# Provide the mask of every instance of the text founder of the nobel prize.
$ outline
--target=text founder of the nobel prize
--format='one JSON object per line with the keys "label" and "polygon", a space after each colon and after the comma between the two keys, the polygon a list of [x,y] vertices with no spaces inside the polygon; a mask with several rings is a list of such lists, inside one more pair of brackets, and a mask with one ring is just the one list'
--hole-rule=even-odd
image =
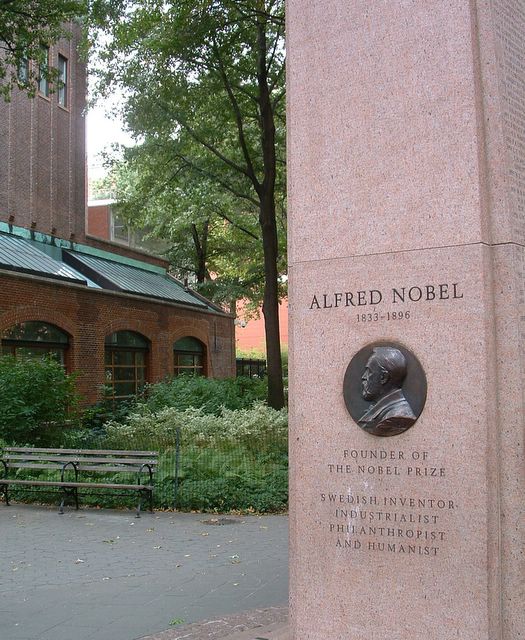
{"label": "text founder of the nobel prize", "polygon": [[363,399],[372,403],[362,416],[358,419],[358,424],[366,431],[375,435],[396,435],[403,432],[413,425],[417,418],[411,406],[403,393],[402,386],[407,374],[407,365],[405,357],[399,349],[389,346],[376,346],[366,363],[361,379],[362,395]]}

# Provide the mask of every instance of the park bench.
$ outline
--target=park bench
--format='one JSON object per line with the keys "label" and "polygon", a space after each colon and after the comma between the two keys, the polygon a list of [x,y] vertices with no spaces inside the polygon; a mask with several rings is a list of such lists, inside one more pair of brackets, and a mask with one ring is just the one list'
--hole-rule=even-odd
{"label": "park bench", "polygon": [[[58,512],[62,515],[65,502],[69,499],[74,501],[77,511],[79,507],[79,490],[114,490],[125,492],[116,495],[126,495],[133,491],[138,493],[137,517],[139,517],[144,499],[149,502],[150,511],[153,511],[153,476],[158,464],[158,453],[153,451],[99,450],[59,449],[24,447],[5,447],[0,459],[0,493],[4,496],[6,505],[9,505],[9,487],[38,487],[42,490],[55,487],[59,489],[62,498]],[[45,479],[22,479],[20,474],[36,471],[39,475],[45,470]],[[97,474],[114,474],[110,480],[103,478],[103,482],[96,481]],[[128,479],[131,474],[135,481]],[[123,478],[122,474],[127,474],[128,478]]]}

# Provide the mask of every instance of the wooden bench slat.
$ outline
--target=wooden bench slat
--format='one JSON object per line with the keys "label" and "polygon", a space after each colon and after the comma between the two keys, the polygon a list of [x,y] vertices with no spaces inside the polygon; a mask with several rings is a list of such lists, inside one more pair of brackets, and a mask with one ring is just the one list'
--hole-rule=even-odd
{"label": "wooden bench slat", "polygon": [[[62,469],[63,465],[51,463],[39,464],[36,462],[34,463],[20,463],[12,464],[8,463],[7,465],[9,469],[38,469],[45,470],[54,471]],[[70,466],[66,470],[73,470]]]}
{"label": "wooden bench slat", "polygon": [[[98,472],[105,472],[129,474],[131,473],[135,474],[140,471],[140,466],[132,467],[130,465],[124,466],[98,466],[84,465],[80,464],[77,468],[79,472],[80,471],[91,472],[89,471]],[[147,474],[149,469],[145,468],[143,471],[143,473]],[[65,470],[67,471],[72,468],[69,467]],[[152,467],[152,472],[156,471]]]}
{"label": "wooden bench slat", "polygon": [[41,486],[68,486],[68,483],[62,483],[59,481],[50,481],[30,480],[8,479],[2,478],[0,480],[0,484],[34,485]]}
{"label": "wooden bench slat", "polygon": [[63,485],[67,487],[88,488],[106,488],[111,489],[116,488],[134,490],[140,489],[143,490],[152,490],[153,486],[148,485],[130,484],[97,483],[81,482],[68,482]]}
{"label": "wooden bench slat", "polygon": [[5,447],[3,452],[22,453],[45,453],[89,455],[94,454],[99,455],[104,454],[115,455],[146,456],[157,456],[158,452],[154,451],[115,450],[65,449],[22,447]]}
{"label": "wooden bench slat", "polygon": [[[77,467],[78,471],[84,471],[120,473],[137,473],[140,469],[140,465],[136,466],[126,465],[128,466],[90,465],[85,465],[79,464]],[[15,464],[8,464],[8,469],[27,469],[55,471],[62,469],[62,465],[51,463],[44,464],[30,463],[19,463]],[[68,466],[65,470],[66,473],[74,473],[74,469],[72,466]],[[152,471],[155,471],[155,466],[152,464]],[[143,472],[148,473],[147,467]]]}
{"label": "wooden bench slat", "polygon": [[58,486],[68,488],[81,488],[118,488],[134,490],[152,490],[153,486],[148,485],[130,484],[112,484],[81,482],[41,481],[9,479],[0,479],[0,484],[13,484],[20,485],[43,486]]}
{"label": "wooden bench slat", "polygon": [[17,454],[11,454],[3,457],[7,462],[11,461],[40,462],[48,461],[51,462],[81,462],[85,464],[92,463],[100,463],[107,462],[113,464],[133,465],[138,466],[142,464],[149,464],[153,466],[158,464],[158,460],[154,459],[141,458],[139,459],[112,457],[95,457],[95,458],[79,456],[45,456]]}

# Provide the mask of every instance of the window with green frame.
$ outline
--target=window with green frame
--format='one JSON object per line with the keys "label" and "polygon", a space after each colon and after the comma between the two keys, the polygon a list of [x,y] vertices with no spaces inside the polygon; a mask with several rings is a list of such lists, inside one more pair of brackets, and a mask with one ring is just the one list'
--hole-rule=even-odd
{"label": "window with green frame", "polygon": [[147,339],[135,332],[129,331],[118,331],[107,336],[105,340],[105,383],[108,397],[114,400],[120,400],[128,398],[140,392],[144,387],[147,377],[147,356],[149,348]]}
{"label": "window with green frame", "polygon": [[11,355],[16,358],[25,357],[33,357],[51,356],[63,365],[65,364],[65,355],[69,345],[69,336],[55,325],[37,321],[28,321],[13,326],[3,334],[1,342],[1,351],[3,355]]}
{"label": "window with green frame", "polygon": [[174,345],[174,377],[183,374],[206,376],[205,365],[205,348],[202,342],[195,338],[188,336],[178,340]]}

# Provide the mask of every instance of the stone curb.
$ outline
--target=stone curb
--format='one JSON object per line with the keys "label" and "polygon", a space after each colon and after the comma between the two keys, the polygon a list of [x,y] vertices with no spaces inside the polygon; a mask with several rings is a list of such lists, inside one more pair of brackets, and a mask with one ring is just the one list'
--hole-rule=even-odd
{"label": "stone curb", "polygon": [[288,607],[274,607],[266,609],[257,609],[233,615],[218,619],[183,625],[155,634],[142,637],[140,640],[288,640]]}

